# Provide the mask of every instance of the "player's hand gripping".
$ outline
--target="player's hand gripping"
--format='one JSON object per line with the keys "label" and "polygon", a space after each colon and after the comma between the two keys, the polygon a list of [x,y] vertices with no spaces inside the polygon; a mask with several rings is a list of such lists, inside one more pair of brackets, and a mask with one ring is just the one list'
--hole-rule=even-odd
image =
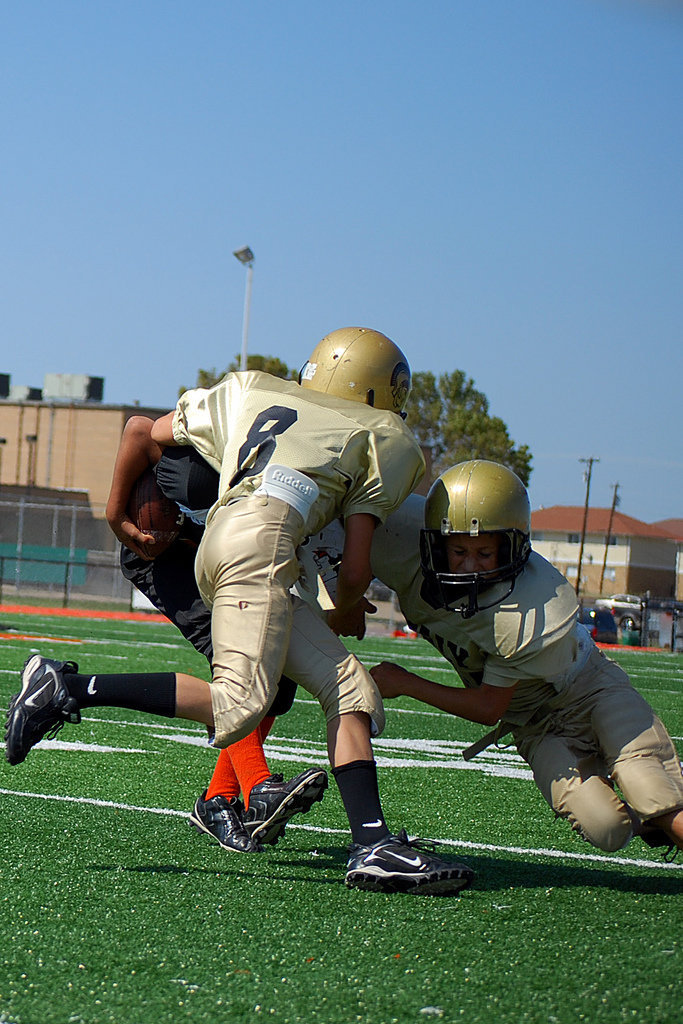
{"label": "player's hand gripping", "polygon": [[147,561],[152,561],[154,557],[147,546],[154,547],[155,539],[153,535],[141,532],[135,525],[125,511],[107,510],[107,520],[112,530],[120,542],[141,558]]}
{"label": "player's hand gripping", "polygon": [[339,636],[352,636],[359,640],[365,636],[366,628],[365,615],[373,613],[378,609],[363,596],[359,601],[348,609],[341,611],[335,608],[327,612],[327,622],[331,629]]}
{"label": "player's hand gripping", "polygon": [[152,561],[155,555],[146,550],[145,544],[154,544],[155,538],[150,534],[142,533],[135,525],[127,513],[127,507],[133,485],[147,467],[158,462],[163,449],[151,439],[151,433],[154,423],[150,418],[141,416],[132,416],[125,425],[115,463],[112,482],[105,514],[109,525],[119,541],[144,560]]}

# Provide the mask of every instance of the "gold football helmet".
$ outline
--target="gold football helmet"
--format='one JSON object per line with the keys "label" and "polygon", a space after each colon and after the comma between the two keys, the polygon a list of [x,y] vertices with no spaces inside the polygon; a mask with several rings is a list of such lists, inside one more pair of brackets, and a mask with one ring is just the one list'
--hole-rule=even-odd
{"label": "gold football helmet", "polygon": [[374,330],[358,327],[348,327],[333,331],[320,341],[299,374],[299,383],[304,387],[391,411],[403,416],[411,385],[411,371],[405,355],[387,336]]}
{"label": "gold football helmet", "polygon": [[[512,593],[516,577],[520,574],[530,555],[530,506],[527,491],[520,479],[510,470],[500,464],[483,460],[472,460],[459,464],[443,473],[432,485],[425,503],[424,528],[421,532],[421,565],[426,584],[426,594],[432,604],[460,612],[466,618],[485,608],[499,603]],[[484,572],[454,573],[449,570],[445,538],[454,534],[477,536],[486,533],[497,533],[502,535],[497,568]],[[478,602],[481,592],[502,581],[509,581],[509,589],[499,594],[498,589],[491,603],[483,606]]]}

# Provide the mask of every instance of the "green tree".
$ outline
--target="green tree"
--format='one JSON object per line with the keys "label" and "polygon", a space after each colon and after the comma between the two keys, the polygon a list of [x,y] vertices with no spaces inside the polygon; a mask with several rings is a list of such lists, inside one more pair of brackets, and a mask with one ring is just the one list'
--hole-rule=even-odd
{"label": "green tree", "polygon": [[413,385],[407,409],[407,423],[420,443],[431,451],[433,476],[437,475],[456,463],[474,458],[483,458],[502,463],[515,472],[526,485],[531,475],[532,456],[527,445],[515,446],[502,419],[490,415],[488,399],[461,370],[436,376],[429,372],[417,372],[413,374]]}

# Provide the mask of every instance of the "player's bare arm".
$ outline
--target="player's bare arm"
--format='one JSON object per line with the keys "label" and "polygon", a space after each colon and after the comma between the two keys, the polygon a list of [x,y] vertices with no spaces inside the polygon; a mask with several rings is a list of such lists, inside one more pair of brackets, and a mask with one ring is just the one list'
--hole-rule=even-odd
{"label": "player's bare arm", "polygon": [[173,435],[173,422],[175,414],[175,410],[173,410],[153,422],[151,433],[152,440],[162,447],[171,446],[177,446],[178,444]]}
{"label": "player's bare arm", "polygon": [[370,560],[372,539],[377,522],[376,517],[366,513],[356,513],[346,518],[345,525],[345,536],[343,552],[338,575],[335,608],[328,613],[328,623],[336,634],[346,636],[353,636],[361,640],[365,634],[365,613],[377,610],[363,597],[372,579]]}
{"label": "player's bare arm", "polygon": [[462,718],[485,725],[494,725],[502,718],[510,703],[515,687],[496,687],[485,683],[476,688],[452,687],[436,683],[414,674],[393,663],[383,662],[371,669],[371,674],[384,699],[389,699],[401,696],[408,696]]}
{"label": "player's bare arm", "polygon": [[111,528],[121,543],[147,561],[150,557],[143,545],[154,541],[153,536],[140,532],[126,512],[133,484],[149,466],[157,463],[162,453],[162,447],[152,438],[153,420],[142,416],[133,416],[125,425],[115,463],[110,491],[106,508],[106,518]]}

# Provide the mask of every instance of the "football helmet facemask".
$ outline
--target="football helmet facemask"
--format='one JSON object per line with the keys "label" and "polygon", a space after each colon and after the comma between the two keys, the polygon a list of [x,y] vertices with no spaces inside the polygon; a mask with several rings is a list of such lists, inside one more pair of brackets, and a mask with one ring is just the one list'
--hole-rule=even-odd
{"label": "football helmet facemask", "polygon": [[[472,460],[459,464],[443,473],[433,484],[426,498],[423,529],[420,538],[421,569],[425,580],[426,596],[433,605],[459,612],[467,618],[506,599],[512,593],[516,577],[520,574],[530,555],[530,507],[527,491],[520,479],[503,465],[485,460]],[[498,558],[498,568],[482,572],[456,573],[449,570],[446,538],[452,535],[480,536],[487,533],[501,534],[501,541]],[[481,594],[501,581],[509,581],[509,588],[502,593],[498,587],[489,604],[480,603]]]}
{"label": "football helmet facemask", "polygon": [[405,418],[404,410],[411,387],[411,371],[404,353],[384,334],[367,328],[349,327],[333,331],[320,341],[300,371],[299,382],[303,387],[370,405],[376,408],[392,411]]}

